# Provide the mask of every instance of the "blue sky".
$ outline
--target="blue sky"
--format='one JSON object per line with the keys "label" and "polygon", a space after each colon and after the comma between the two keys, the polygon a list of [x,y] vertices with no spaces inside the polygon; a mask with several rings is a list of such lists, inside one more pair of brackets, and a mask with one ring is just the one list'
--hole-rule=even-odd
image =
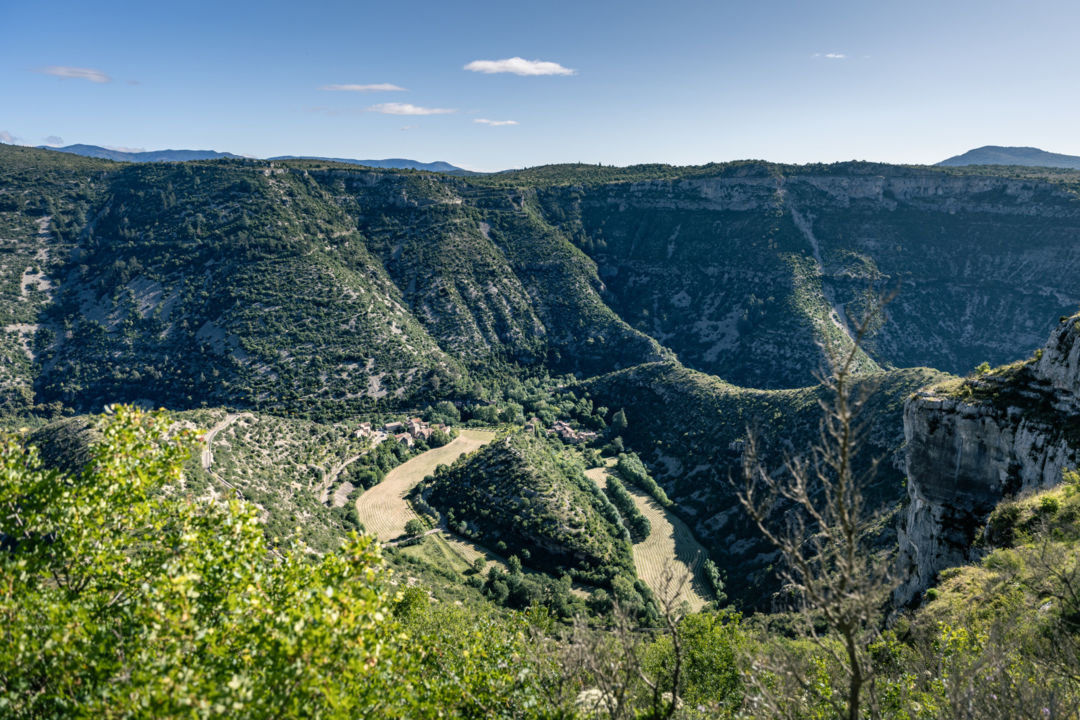
{"label": "blue sky", "polygon": [[[545,3],[390,0],[379,2],[58,2],[0,2],[0,137],[28,144],[83,143],[142,149],[183,148],[214,149],[255,156],[294,154],[363,158],[407,157],[486,170],[575,161],[623,165],[647,161],[686,164],[749,158],[798,163],[858,159],[927,164],[984,144],[1029,145],[1080,156],[1080,42],[1080,2],[1064,1],[937,0],[933,2],[766,0],[751,2],[549,0]],[[327,87],[393,85],[400,90]],[[478,65],[471,63],[515,59],[527,61]]]}

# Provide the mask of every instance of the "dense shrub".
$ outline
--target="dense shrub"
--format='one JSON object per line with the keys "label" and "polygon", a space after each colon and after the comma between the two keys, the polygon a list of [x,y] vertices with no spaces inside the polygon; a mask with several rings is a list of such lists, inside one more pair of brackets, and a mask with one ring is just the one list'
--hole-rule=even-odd
{"label": "dense shrub", "polygon": [[626,481],[633,484],[651,496],[664,507],[669,507],[673,504],[664,491],[656,482],[636,454],[631,452],[619,454],[616,469]]}
{"label": "dense shrub", "polygon": [[647,538],[651,529],[651,525],[648,519],[637,508],[632,497],[616,477],[609,476],[605,490],[606,495],[622,516],[623,520],[633,542],[640,542]]}
{"label": "dense shrub", "polygon": [[0,578],[0,713],[5,717],[133,717],[348,718],[453,716],[534,717],[545,713],[539,704],[540,665],[526,651],[526,636],[519,620],[465,615],[448,608],[433,620],[414,600],[395,622],[393,591],[373,539],[352,534],[339,551],[314,560],[304,547],[271,553],[253,506],[234,500],[227,503],[174,497],[183,462],[190,452],[191,432],[171,432],[167,417],[118,407],[108,418],[85,472],[65,475],[43,468],[35,450],[15,437],[0,438]]}

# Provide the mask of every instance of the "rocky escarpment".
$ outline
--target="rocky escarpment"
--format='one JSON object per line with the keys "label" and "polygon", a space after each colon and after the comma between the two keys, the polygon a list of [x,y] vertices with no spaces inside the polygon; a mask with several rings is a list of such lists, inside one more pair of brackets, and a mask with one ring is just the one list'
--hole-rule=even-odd
{"label": "rocky escarpment", "polygon": [[1062,480],[1063,469],[1075,467],[1080,459],[1080,314],[1064,320],[1035,358],[918,393],[907,402],[904,417],[906,442],[909,505],[900,534],[899,572],[902,582],[895,596],[898,603],[909,603],[919,592],[928,587],[939,570],[973,560],[982,550],[973,545],[993,508],[1005,497],[1052,486]]}
{"label": "rocky escarpment", "polygon": [[1035,351],[1053,328],[1053,319],[1080,304],[1074,277],[1080,270],[1080,200],[1073,186],[1016,172],[981,175],[857,163],[840,166],[777,166],[758,163],[736,163],[691,176],[589,185],[566,184],[536,191],[542,215],[595,260],[608,303],[626,322],[674,351],[683,364],[745,387],[780,389],[810,385],[823,361],[823,348],[851,347],[845,335],[867,308],[867,288],[874,285],[899,291],[864,350],[883,368],[924,366],[961,374],[985,360],[996,366]]}

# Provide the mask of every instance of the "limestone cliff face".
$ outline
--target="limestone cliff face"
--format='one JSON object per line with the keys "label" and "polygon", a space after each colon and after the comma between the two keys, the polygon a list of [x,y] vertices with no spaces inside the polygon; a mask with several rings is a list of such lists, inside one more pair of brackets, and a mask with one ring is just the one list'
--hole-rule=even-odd
{"label": "limestone cliff face", "polygon": [[1058,393],[1056,409],[1066,414],[1076,414],[1080,409],[1077,402],[1080,397],[1080,322],[1074,317],[1063,322],[1052,335],[1035,367],[1035,373],[1051,385]]}
{"label": "limestone cliff face", "polygon": [[1036,360],[1003,368],[948,388],[919,392],[906,403],[904,416],[909,505],[901,530],[898,570],[903,581],[894,599],[906,604],[929,585],[940,570],[975,559],[979,552],[972,544],[994,506],[1007,496],[1056,485],[1065,469],[1075,467],[1080,459],[1080,314],[1062,322]]}
{"label": "limestone cliff face", "polygon": [[850,327],[865,310],[868,286],[899,288],[881,327],[863,349],[882,367],[930,367],[961,374],[985,360],[996,366],[1034,351],[1044,343],[1056,317],[1080,305],[1080,290],[1074,280],[1080,272],[1080,197],[1068,186],[1017,174],[979,175],[853,163],[840,166],[794,167],[744,164],[690,177],[543,188],[535,194],[542,216],[594,259],[607,303],[625,322],[673,350],[683,364],[745,387],[788,389],[815,383],[814,373],[824,362],[822,348],[844,348]]}

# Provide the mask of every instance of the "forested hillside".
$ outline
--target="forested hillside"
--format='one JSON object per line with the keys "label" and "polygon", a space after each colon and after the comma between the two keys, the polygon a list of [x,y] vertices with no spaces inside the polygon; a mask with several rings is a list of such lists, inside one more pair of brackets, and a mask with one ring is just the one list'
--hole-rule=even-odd
{"label": "forested hillside", "polygon": [[[738,469],[748,429],[762,428],[763,449],[777,462],[815,437],[821,393],[814,388],[828,353],[850,348],[853,325],[883,291],[896,291],[859,355],[858,370],[877,391],[868,456],[886,456],[873,501],[885,511],[901,501],[901,401],[936,375],[911,365],[962,373],[982,361],[1005,361],[1040,344],[1051,320],[1080,301],[1068,279],[1079,268],[1080,176],[1055,171],[915,168],[856,163],[797,167],[745,162],[695,167],[552,166],[466,178],[424,172],[369,169],[318,160],[262,161],[233,159],[182,163],[128,164],[0,145],[0,239],[2,243],[3,405],[10,424],[31,425],[121,401],[184,410],[223,408],[325,423],[358,422],[372,412],[432,412],[438,403],[452,402],[450,419],[522,424],[533,414],[599,434],[593,446],[637,451],[729,578],[733,598],[757,598],[771,561],[734,504],[727,480]],[[302,493],[322,493],[312,472],[287,480]],[[281,478],[247,490],[277,497]],[[255,453],[234,466],[241,487]],[[343,528],[341,515],[317,525]]]}
{"label": "forested hillside", "polygon": [[483,386],[504,377],[569,372],[586,377],[676,356],[686,365],[745,387],[790,388],[810,386],[824,359],[821,347],[843,347],[872,286],[899,291],[866,348],[865,369],[924,366],[960,373],[985,360],[995,364],[1039,345],[1054,318],[1080,301],[1067,281],[1080,261],[1072,239],[1080,221],[1079,178],[1016,169],[1001,173],[854,164],[796,167],[749,163],[689,168],[650,166],[623,169],[561,166],[468,179],[419,172],[370,170],[315,161],[223,161],[128,165],[27,148],[0,147],[0,226],[6,247],[5,340],[7,404],[12,412],[52,403],[83,412],[115,400],[143,400],[180,407],[226,404],[340,417],[357,411],[481,395]]}
{"label": "forested hillside", "polygon": [[438,471],[416,490],[419,500],[437,510],[448,525],[466,537],[473,537],[508,554],[523,555],[526,563],[557,576],[566,573],[597,585],[609,585],[620,572],[633,576],[628,533],[617,511],[595,484],[585,478],[582,465],[567,460],[556,447],[527,433],[515,433],[499,439],[471,457],[458,460],[453,466]]}

